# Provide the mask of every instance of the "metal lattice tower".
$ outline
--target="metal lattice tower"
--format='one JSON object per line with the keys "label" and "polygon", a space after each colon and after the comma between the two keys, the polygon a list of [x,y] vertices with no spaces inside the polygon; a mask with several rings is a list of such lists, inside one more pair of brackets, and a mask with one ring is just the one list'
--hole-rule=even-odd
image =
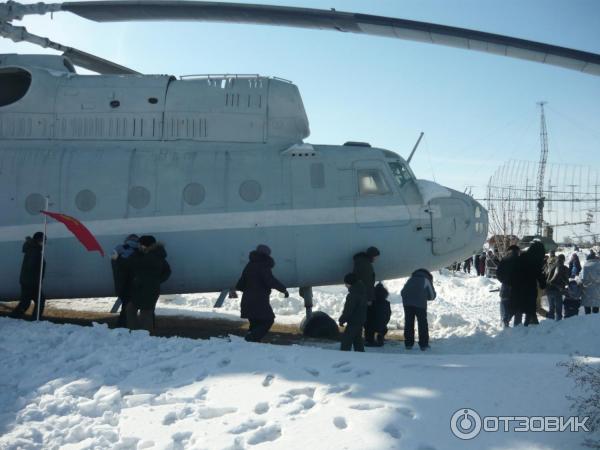
{"label": "metal lattice tower", "polygon": [[541,151],[538,169],[536,192],[538,198],[537,207],[536,234],[540,236],[542,235],[543,227],[543,213],[545,197],[544,196],[544,179],[548,154],[548,148],[547,131],[544,110],[544,106],[546,102],[542,101],[537,104],[540,106],[541,114],[541,128],[540,133]]}

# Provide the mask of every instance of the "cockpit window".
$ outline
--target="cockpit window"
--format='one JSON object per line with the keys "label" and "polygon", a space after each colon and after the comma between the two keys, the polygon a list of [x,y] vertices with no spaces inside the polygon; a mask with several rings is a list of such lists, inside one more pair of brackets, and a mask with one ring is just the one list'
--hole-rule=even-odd
{"label": "cockpit window", "polygon": [[389,188],[381,171],[376,169],[360,169],[358,172],[358,179],[360,195],[377,195],[386,194],[390,192]]}
{"label": "cockpit window", "polygon": [[403,164],[399,162],[390,162],[389,165],[395,180],[400,187],[403,187],[407,183],[413,179],[408,168]]}

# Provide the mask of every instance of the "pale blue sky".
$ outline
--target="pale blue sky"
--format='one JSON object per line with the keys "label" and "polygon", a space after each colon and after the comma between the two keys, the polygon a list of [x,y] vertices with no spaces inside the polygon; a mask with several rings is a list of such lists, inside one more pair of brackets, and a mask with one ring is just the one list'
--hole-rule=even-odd
{"label": "pale blue sky", "polygon": [[[390,39],[339,33],[268,27],[191,23],[139,23],[97,24],[60,12],[51,17],[30,17],[25,23],[30,31],[115,61],[146,73],[167,73],[177,75],[197,73],[257,73],[290,79],[299,86],[311,124],[310,143],[340,144],[348,140],[360,140],[407,155],[421,130],[425,132],[423,144],[412,163],[418,177],[432,179],[462,191],[467,186],[483,187],[497,166],[509,159],[537,160],[539,156],[539,112],[536,101],[548,100],[549,162],[600,165],[600,78],[555,67],[474,52]],[[600,53],[600,1],[594,0],[327,0],[278,1],[270,0],[269,4],[326,8],[427,21],[519,37]],[[36,53],[45,50],[4,40],[0,44],[0,52]]]}

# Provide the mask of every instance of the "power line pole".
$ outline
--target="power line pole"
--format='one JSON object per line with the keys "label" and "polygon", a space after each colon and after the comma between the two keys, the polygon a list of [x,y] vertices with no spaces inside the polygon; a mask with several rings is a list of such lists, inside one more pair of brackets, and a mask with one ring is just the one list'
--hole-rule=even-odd
{"label": "power line pole", "polygon": [[541,151],[538,169],[537,189],[537,209],[536,232],[537,235],[541,236],[543,229],[543,212],[544,206],[543,185],[548,153],[548,145],[546,123],[545,118],[544,105],[548,102],[542,101],[537,104],[540,106],[541,114],[541,128],[540,133]]}

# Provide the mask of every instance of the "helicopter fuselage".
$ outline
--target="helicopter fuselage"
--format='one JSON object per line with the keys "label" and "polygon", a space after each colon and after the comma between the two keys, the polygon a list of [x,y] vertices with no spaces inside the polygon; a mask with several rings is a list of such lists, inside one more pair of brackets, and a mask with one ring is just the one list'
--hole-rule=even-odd
{"label": "helicopter fuselage", "polygon": [[[165,76],[82,76],[56,68],[40,68],[0,55],[0,77],[12,83],[11,93],[0,97],[0,299],[18,297],[21,248],[24,238],[41,229],[45,200],[48,196],[51,210],[71,215],[85,223],[108,253],[130,233],[153,234],[165,245],[174,274],[163,286],[163,293],[206,292],[219,291],[233,287],[251,251],[258,244],[269,244],[277,264],[273,272],[289,287],[339,284],[352,266],[352,255],[374,245],[382,251],[375,267],[379,280],[403,276],[420,267],[434,269],[465,258],[481,247],[487,235],[487,213],[472,197],[416,178],[407,163],[396,153],[356,143],[339,146],[305,144],[309,124],[296,86],[283,80],[252,76],[217,76],[180,80]],[[112,296],[112,270],[107,259],[87,252],[60,223],[49,223],[46,252],[48,265],[43,289],[50,298]]]}

